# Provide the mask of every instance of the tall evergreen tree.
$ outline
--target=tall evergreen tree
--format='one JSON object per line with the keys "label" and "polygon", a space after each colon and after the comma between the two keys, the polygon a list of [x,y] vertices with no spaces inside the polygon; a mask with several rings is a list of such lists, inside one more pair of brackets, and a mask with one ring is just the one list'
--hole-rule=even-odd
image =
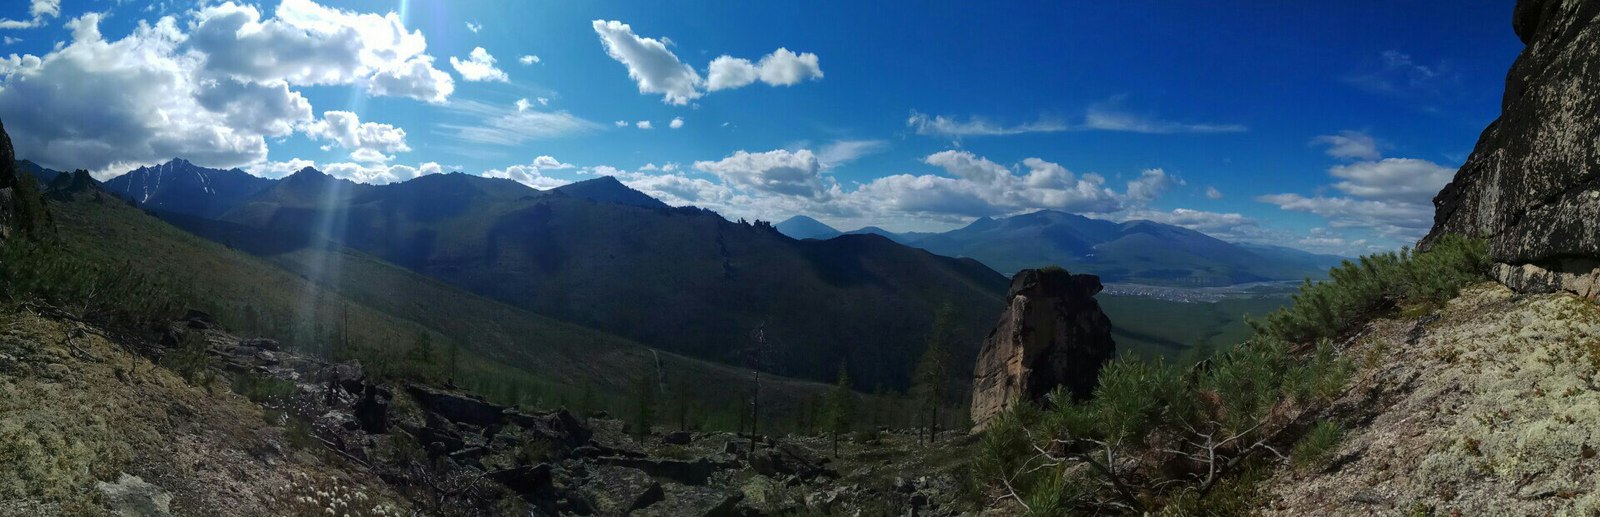
{"label": "tall evergreen tree", "polygon": [[434,352],[431,335],[425,331],[418,333],[410,352],[411,358],[415,361],[425,365],[432,365]]}
{"label": "tall evergreen tree", "polygon": [[951,360],[949,346],[955,335],[954,307],[947,302],[936,311],[934,322],[927,339],[926,349],[919,360],[914,375],[913,393],[916,397],[919,413],[919,420],[926,426],[929,442],[935,438],[938,428],[939,411],[945,402],[948,394]]}
{"label": "tall evergreen tree", "polygon": [[650,427],[654,418],[655,394],[657,387],[650,374],[646,373],[641,375],[635,380],[636,404],[632,427],[634,432],[636,442],[642,444],[646,436],[648,436]]}
{"label": "tall evergreen tree", "polygon": [[687,389],[680,385],[673,390],[672,411],[672,417],[675,420],[680,431],[688,431],[689,416],[691,411],[691,401]]}

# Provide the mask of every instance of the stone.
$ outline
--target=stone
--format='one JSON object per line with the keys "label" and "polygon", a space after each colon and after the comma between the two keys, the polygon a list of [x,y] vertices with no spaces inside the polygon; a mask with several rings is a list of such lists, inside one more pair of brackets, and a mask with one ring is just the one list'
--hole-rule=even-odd
{"label": "stone", "polygon": [[387,391],[375,385],[368,384],[362,387],[363,395],[352,408],[354,418],[364,432],[371,434],[381,434],[387,432],[388,426],[388,414],[390,395]]}
{"label": "stone", "polygon": [[1426,250],[1448,233],[1487,239],[1491,260],[1504,266],[1496,269],[1496,278],[1521,292],[1570,291],[1592,299],[1596,297],[1596,279],[1600,277],[1600,156],[1596,143],[1600,138],[1600,75],[1593,71],[1600,67],[1600,3],[1554,0],[1518,0],[1514,10],[1512,27],[1525,46],[1507,76],[1501,115],[1484,130],[1470,156],[1447,186],[1434,198],[1435,212],[1434,226],[1418,247]]}
{"label": "stone", "polygon": [[96,487],[104,497],[104,503],[111,514],[120,517],[151,517],[171,515],[170,506],[172,496],[162,488],[146,482],[137,476],[122,473],[116,483],[97,482]]}
{"label": "stone", "polygon": [[281,344],[277,340],[262,338],[253,338],[251,339],[244,339],[239,342],[238,346],[252,348],[267,351],[277,352],[282,350]]}
{"label": "stone", "polygon": [[482,427],[490,427],[499,425],[503,422],[507,408],[487,402],[479,398],[455,393],[418,384],[408,384],[405,390],[425,409],[453,422],[469,424]]}
{"label": "stone", "polygon": [[633,468],[610,466],[603,466],[592,469],[589,481],[579,490],[591,503],[596,512],[601,515],[625,515],[643,509],[663,500],[665,496],[661,484],[642,471]]}
{"label": "stone", "polygon": [[639,469],[655,477],[668,479],[682,484],[698,486],[705,485],[716,472],[737,467],[737,462],[720,462],[702,458],[690,461],[656,458],[625,457],[602,457],[594,460],[601,464]]}
{"label": "stone", "polygon": [[585,446],[592,438],[593,432],[587,425],[565,409],[537,415],[529,415],[513,410],[503,412],[503,416],[512,423],[523,428],[531,434],[546,440],[564,450],[570,450]]}
{"label": "stone", "polygon": [[1086,399],[1091,395],[1101,367],[1115,355],[1115,344],[1111,336],[1112,324],[1093,297],[1103,288],[1095,275],[1074,275],[1058,268],[1022,270],[1014,276],[1008,295],[1008,307],[983,343],[974,372],[971,416],[978,431],[1018,400],[1038,401],[1058,387],[1064,387],[1075,399]]}
{"label": "stone", "polygon": [[825,467],[828,460],[817,456],[802,448],[788,444],[779,444],[775,446],[762,449],[751,455],[751,468],[759,474],[772,478],[779,479],[789,475],[793,475],[807,481],[820,476],[838,477],[837,473]]}
{"label": "stone", "polygon": [[484,476],[496,481],[516,493],[525,495],[552,489],[552,471],[553,467],[549,464],[542,463],[537,465],[528,465],[488,472]]}
{"label": "stone", "polygon": [[745,496],[741,491],[718,488],[668,484],[663,487],[666,496],[664,500],[633,513],[633,515],[645,517],[669,517],[691,516],[714,517],[731,517],[738,514]]}
{"label": "stone", "polygon": [[688,445],[692,440],[692,434],[687,431],[675,431],[667,434],[662,437],[662,442],[667,444],[676,445]]}
{"label": "stone", "polygon": [[839,503],[847,488],[845,487],[834,487],[806,495],[804,498],[806,508],[817,514],[826,515],[831,514],[835,505]]}

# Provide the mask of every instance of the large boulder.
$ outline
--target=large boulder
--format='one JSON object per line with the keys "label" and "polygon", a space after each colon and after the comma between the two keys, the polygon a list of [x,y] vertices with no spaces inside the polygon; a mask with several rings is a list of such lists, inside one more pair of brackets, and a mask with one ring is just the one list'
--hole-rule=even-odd
{"label": "large boulder", "polygon": [[419,384],[408,384],[406,390],[425,410],[443,417],[453,422],[468,424],[481,427],[493,427],[501,425],[505,418],[506,407],[490,403],[478,396],[467,394],[460,394]]}
{"label": "large boulder", "polygon": [[602,466],[590,469],[592,474],[580,491],[590,502],[598,515],[627,515],[650,506],[663,500],[665,496],[662,485],[640,470],[625,467]]}
{"label": "large boulder", "polygon": [[1455,233],[1487,239],[1498,277],[1512,288],[1525,291],[1571,291],[1594,299],[1600,290],[1600,192],[1600,72],[1600,2],[1564,0],[1518,0],[1514,11],[1513,28],[1525,46],[1507,76],[1501,114],[1482,134],[1471,156],[1434,200],[1436,211],[1434,227],[1420,245],[1425,249],[1446,233]]}
{"label": "large boulder", "polygon": [[1008,296],[1009,304],[996,326],[984,341],[975,369],[971,415],[978,430],[1019,400],[1037,401],[1058,387],[1064,387],[1076,398],[1086,398],[1091,394],[1101,367],[1116,354],[1110,322],[1093,297],[1103,287],[1095,275],[1075,275],[1058,268],[1024,270],[1014,275]]}

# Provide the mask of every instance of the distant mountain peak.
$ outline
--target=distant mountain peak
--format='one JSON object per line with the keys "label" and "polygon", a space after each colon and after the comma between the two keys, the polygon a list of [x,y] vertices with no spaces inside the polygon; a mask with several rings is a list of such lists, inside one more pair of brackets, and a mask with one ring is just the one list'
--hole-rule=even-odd
{"label": "distant mountain peak", "polygon": [[600,176],[593,179],[577,182],[553,189],[552,191],[572,197],[599,202],[649,208],[669,208],[666,204],[644,193],[629,187],[613,176]]}
{"label": "distant mountain peak", "polygon": [[155,210],[207,217],[219,215],[233,204],[270,186],[275,181],[254,176],[236,168],[225,170],[199,166],[179,156],[164,163],[140,167],[100,184],[104,191],[137,203],[141,206]]}
{"label": "distant mountain peak", "polygon": [[795,239],[826,239],[839,236],[842,232],[828,225],[808,216],[802,215],[795,215],[775,225],[776,229],[781,233]]}
{"label": "distant mountain peak", "polygon": [[289,177],[298,177],[302,176],[307,177],[326,177],[327,175],[313,167],[307,166],[290,175]]}

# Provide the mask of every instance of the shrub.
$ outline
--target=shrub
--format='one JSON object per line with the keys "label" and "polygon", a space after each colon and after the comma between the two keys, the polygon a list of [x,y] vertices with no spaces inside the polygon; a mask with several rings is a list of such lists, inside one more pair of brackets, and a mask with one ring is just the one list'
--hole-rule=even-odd
{"label": "shrub", "polygon": [[183,334],[176,347],[166,352],[161,359],[161,364],[177,373],[190,385],[209,389],[217,378],[213,359],[209,352],[209,343],[204,334],[197,331],[191,331]]}
{"label": "shrub", "polygon": [[1345,261],[1338,267],[1331,269],[1329,281],[1313,283],[1308,279],[1293,299],[1293,303],[1270,314],[1263,320],[1250,322],[1259,334],[1265,334],[1294,343],[1305,343],[1320,339],[1337,337],[1353,324],[1403,303],[1426,307],[1437,305],[1454,297],[1462,287],[1486,279],[1490,263],[1485,242],[1447,234],[1428,251],[1413,253],[1410,249],[1364,256],[1354,261]]}
{"label": "shrub", "polygon": [[170,287],[133,271],[132,265],[123,264],[119,266],[99,264],[47,243],[13,239],[0,245],[0,299],[16,302],[44,303],[69,313],[74,317],[110,326],[133,327],[145,320],[174,316],[178,305]]}
{"label": "shrub", "polygon": [[1337,448],[1343,436],[1343,428],[1334,421],[1323,420],[1314,425],[1295,446],[1291,453],[1291,462],[1295,467],[1304,469],[1317,468],[1325,465]]}
{"label": "shrub", "polygon": [[549,439],[542,437],[532,437],[523,441],[517,450],[515,456],[518,462],[525,465],[543,463],[549,461],[554,458],[554,445]]}
{"label": "shrub", "polygon": [[1163,360],[1116,359],[1103,369],[1093,397],[1080,403],[1060,389],[1047,398],[1044,410],[1024,404],[990,425],[983,438],[978,472],[1008,491],[1027,507],[1090,509],[1139,512],[1155,509],[1170,501],[1205,510],[1234,505],[1249,491],[1230,477],[1260,460],[1280,457],[1279,449],[1305,408],[1322,407],[1346,382],[1350,368],[1325,344],[1308,358],[1291,355],[1285,342],[1259,337],[1190,367],[1171,366]]}
{"label": "shrub", "polygon": [[230,386],[234,392],[256,403],[285,404],[291,401],[298,391],[296,385],[290,381],[249,373],[233,376]]}

